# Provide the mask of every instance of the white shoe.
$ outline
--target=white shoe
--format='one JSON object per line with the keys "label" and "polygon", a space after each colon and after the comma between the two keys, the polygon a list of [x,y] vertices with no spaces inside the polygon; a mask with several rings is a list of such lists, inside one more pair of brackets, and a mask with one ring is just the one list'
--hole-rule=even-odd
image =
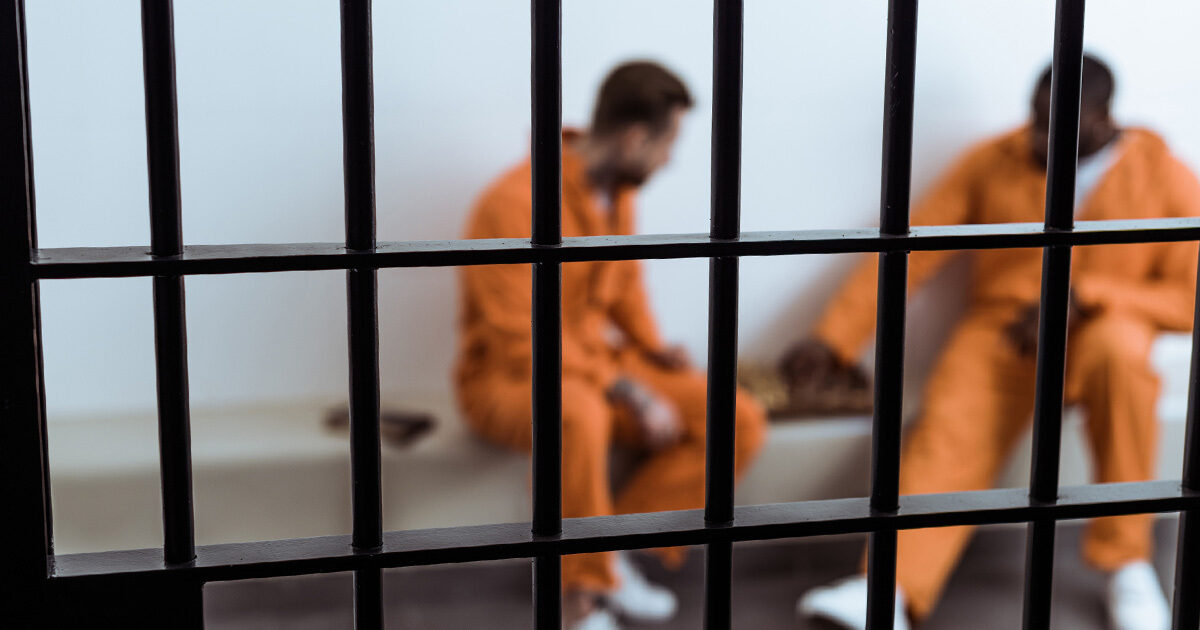
{"label": "white shoe", "polygon": [[570,627],[570,630],[620,630],[620,627],[615,616],[608,610],[602,608],[598,608]]}
{"label": "white shoe", "polygon": [[1114,630],[1167,630],[1170,626],[1170,616],[1167,602],[1155,571],[1149,563],[1144,561],[1137,561],[1125,565],[1110,575],[1106,595],[1108,612]]}
{"label": "white shoe", "polygon": [[634,565],[626,553],[616,552],[615,572],[619,580],[618,587],[604,596],[611,608],[621,615],[637,622],[660,622],[668,620],[675,615],[677,608],[677,600],[674,594],[666,588],[649,582]]}
{"label": "white shoe", "polygon": [[[812,589],[803,595],[797,602],[797,614],[803,617],[816,617],[840,624],[848,630],[865,630],[867,625],[867,577],[859,575],[843,579],[830,585]],[[910,630],[905,611],[906,601],[899,589],[896,594],[895,607],[894,630]]]}

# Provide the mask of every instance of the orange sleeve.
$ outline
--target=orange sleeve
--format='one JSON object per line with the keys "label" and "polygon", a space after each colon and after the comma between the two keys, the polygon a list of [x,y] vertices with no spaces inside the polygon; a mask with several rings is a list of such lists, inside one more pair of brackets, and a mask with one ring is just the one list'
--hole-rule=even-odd
{"label": "orange sleeve", "polygon": [[644,351],[657,351],[662,349],[663,344],[644,284],[642,266],[640,261],[633,260],[624,262],[625,289],[611,308],[610,315],[613,321],[637,347]]}
{"label": "orange sleeve", "polygon": [[[829,304],[814,330],[814,335],[829,345],[841,359],[847,362],[855,362],[875,329],[876,319],[878,272],[878,254],[870,254],[859,264],[846,283]],[[973,192],[977,174],[986,157],[984,151],[977,149],[961,159],[944,174],[916,205],[911,223],[915,225],[956,225],[970,222],[972,218]],[[917,289],[957,252],[950,251],[913,252],[909,262],[909,292]]]}
{"label": "orange sleeve", "polygon": [[[1079,278],[1073,284],[1076,298],[1085,306],[1129,313],[1142,317],[1163,330],[1186,331],[1192,329],[1195,304],[1198,256],[1199,252],[1196,242],[1175,242],[1141,245],[1155,250],[1155,271],[1153,277],[1141,282],[1117,278],[1092,276]],[[1161,217],[1200,217],[1200,186],[1195,177],[1183,164],[1171,158],[1162,181],[1166,189],[1166,205]]]}
{"label": "orange sleeve", "polygon": [[[532,369],[532,266],[528,264],[506,265],[479,265],[463,267],[461,273],[464,287],[477,309],[479,320],[476,324],[486,333],[505,359],[517,368]],[[466,234],[466,238],[528,238],[531,230],[528,198],[523,201],[515,196],[493,195],[482,202]],[[564,375],[573,374],[607,389],[617,376],[607,362],[596,360],[573,334],[564,333],[562,339],[562,370]],[[523,203],[525,212],[516,211],[515,205]]]}

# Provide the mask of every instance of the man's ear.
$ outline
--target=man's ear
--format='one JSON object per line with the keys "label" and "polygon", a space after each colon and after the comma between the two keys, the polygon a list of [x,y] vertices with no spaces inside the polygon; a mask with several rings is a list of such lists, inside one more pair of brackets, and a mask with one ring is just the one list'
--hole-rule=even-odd
{"label": "man's ear", "polygon": [[620,134],[619,139],[621,151],[624,156],[629,156],[638,153],[645,145],[649,139],[650,133],[648,126],[642,123],[635,123],[627,126]]}

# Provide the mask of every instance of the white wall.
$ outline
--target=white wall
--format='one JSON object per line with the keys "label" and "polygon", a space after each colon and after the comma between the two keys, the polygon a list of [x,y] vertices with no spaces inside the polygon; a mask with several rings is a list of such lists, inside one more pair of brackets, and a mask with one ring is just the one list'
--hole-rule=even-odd
{"label": "white wall", "polygon": [[[338,3],[331,0],[175,0],[185,240],[189,243],[339,241],[342,233]],[[380,0],[375,7],[376,134],[380,240],[452,239],[473,196],[491,177],[526,151],[529,122],[528,2],[512,0],[451,0],[423,4]],[[886,2],[882,0],[755,0],[746,4],[743,229],[793,229],[869,225],[877,214]],[[39,233],[44,247],[145,244],[148,240],[139,14],[135,0],[29,2],[27,7]],[[193,404],[199,406],[302,397],[337,398],[345,393],[344,287],[341,273],[321,273],[189,278],[187,285]],[[1023,121],[1031,83],[1051,54],[1053,5],[1049,0],[927,0],[921,5],[913,184],[918,192],[968,143]],[[631,56],[657,58],[682,74],[699,98],[670,168],[644,191],[640,229],[647,232],[707,231],[711,67],[711,4],[686,0],[568,0],[564,10],[564,120],[585,123],[595,88],[608,67]],[[43,298],[49,408],[53,418],[153,407],[154,398],[149,280],[45,282]],[[1190,114],[1200,99],[1193,26],[1200,22],[1200,3],[1188,0],[1143,3],[1097,0],[1089,4],[1088,47],[1108,58],[1119,74],[1121,118],[1159,128],[1188,162],[1200,166],[1200,127]],[[452,269],[383,271],[380,278],[384,390],[446,389],[453,352],[455,300]],[[810,324],[850,260],[841,256],[753,259],[743,262],[741,336],[744,354],[768,358]],[[704,357],[707,266],[704,261],[650,262],[649,278],[664,330]],[[918,304],[916,363],[925,364],[947,317]]]}

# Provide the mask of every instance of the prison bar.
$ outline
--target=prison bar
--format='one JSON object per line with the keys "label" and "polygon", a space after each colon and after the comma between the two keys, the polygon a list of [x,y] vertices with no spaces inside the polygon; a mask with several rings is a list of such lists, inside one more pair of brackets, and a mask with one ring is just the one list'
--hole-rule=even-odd
{"label": "prison bar", "polygon": [[16,626],[33,623],[42,612],[48,571],[47,559],[52,554],[44,411],[42,392],[39,308],[37,288],[28,259],[36,244],[31,142],[29,134],[28,100],[23,7],[22,0],[6,0],[0,4],[0,208],[0,288],[0,320],[6,323],[0,330],[0,346],[5,347],[5,358],[0,376],[0,409],[4,409],[4,421],[0,423],[0,443],[5,446],[5,456],[0,458],[0,498],[8,508],[2,531],[7,542],[0,554],[0,565],[7,567],[9,588],[3,601],[8,622]]}
{"label": "prison bar", "polygon": [[[378,327],[378,294],[377,269],[369,268],[347,268],[347,324],[349,364],[349,401],[352,499],[352,547],[359,552],[378,549],[382,543],[382,516]],[[373,97],[371,0],[341,0],[341,35],[343,149],[346,250],[371,251],[376,247],[376,219],[374,173]],[[382,577],[378,568],[363,568],[354,573],[354,622],[359,630],[383,628]]]}
{"label": "prison bar", "polygon": [[[194,556],[194,543],[184,290],[182,277],[178,275],[155,275],[153,282],[156,361],[164,530],[164,553],[168,563],[189,562]],[[181,211],[172,12],[171,0],[143,0],[142,5],[142,23],[150,203],[151,255],[158,257],[172,257],[182,254]]]}
{"label": "prison bar", "polygon": [[1200,239],[1200,218],[1079,221],[1075,230],[1047,232],[1041,223],[987,224],[913,227],[907,236],[885,236],[876,228],[758,232],[742,232],[738,240],[711,239],[711,233],[626,235],[563,238],[562,247],[531,247],[528,238],[434,241],[382,242],[372,251],[350,251],[341,243],[201,245],[186,246],[182,256],[155,260],[143,246],[38,249],[33,255],[33,275],[38,279],[129,277],[176,273],[184,275],[252,273],[370,268],[398,268],[611,260],[700,258],[720,256],[752,257],[816,254],[1029,248],[1056,245],[1088,245],[1193,241]]}
{"label": "prison bar", "polygon": [[[1031,474],[1029,490],[1032,502],[1053,503],[1058,499],[1059,469],[1065,374],[1071,263],[1071,246],[1054,245],[1044,248],[1036,368],[1036,383]],[[1074,227],[1075,196],[1083,54],[1084,0],[1057,0],[1052,75],[1045,222],[1046,231],[1071,231]],[[1050,623],[1055,521],[1035,520],[1028,525],[1023,627],[1027,630],[1046,630]]]}
{"label": "prison bar", "polygon": [[[532,268],[532,407],[533,411],[532,464],[533,515],[530,531],[534,537],[555,538],[562,532],[562,495],[561,282],[561,262],[540,260]],[[562,132],[561,127],[561,0],[531,0],[531,109],[532,129],[531,170],[532,218],[530,246],[534,248],[556,248],[562,244],[561,223]],[[536,556],[533,561],[534,628],[538,630],[557,630],[562,624],[561,558],[556,552]]]}
{"label": "prison bar", "polygon": [[861,533],[882,529],[903,529],[1026,522],[1039,519],[1070,520],[1139,513],[1163,513],[1200,508],[1200,492],[1181,488],[1176,480],[1063,487],[1056,504],[1033,503],[1024,488],[903,496],[897,513],[873,512],[866,497],[736,507],[734,524],[718,527],[706,525],[703,510],[696,510],[564,519],[561,537],[533,536],[527,523],[502,524],[388,532],[380,551],[349,553],[349,536],[339,536],[199,546],[194,567],[165,566],[156,549],[56,555],[51,576],[55,580],[87,579],[113,575],[145,574],[149,578],[186,571],[207,582],[354,570],[365,567],[393,567],[468,562],[682,545],[701,545],[716,541],[735,542]]}
{"label": "prison bar", "polygon": [[[734,521],[738,291],[739,261],[737,257],[720,256],[710,259],[709,288],[709,331],[706,412],[706,444],[705,523],[711,526],[726,526]],[[740,235],[740,189],[742,117],[742,88],[744,0],[715,0],[713,26],[713,63],[710,238],[717,241],[737,240]],[[705,629],[710,630],[729,630],[732,617],[732,544],[728,541],[714,541],[705,549]]]}
{"label": "prison bar", "polygon": [[[908,250],[882,252],[879,257],[871,468],[870,508],[881,513],[893,513],[899,508],[899,469],[904,377],[904,361],[908,263]],[[881,236],[892,237],[908,235],[910,228],[910,192],[918,0],[891,0],[889,4],[885,75],[880,217]],[[867,605],[867,627],[871,630],[890,630],[893,626],[895,611],[897,532],[893,529],[883,529],[870,533],[867,557],[868,600]]]}
{"label": "prison bar", "polygon": [[[1192,596],[1180,595],[1196,593],[1200,588],[1200,510],[1187,510],[1180,514],[1176,561],[1173,606],[1173,629],[1178,630],[1194,630],[1200,626],[1200,600]],[[1200,343],[1200,298],[1196,303],[1193,329],[1187,419],[1184,449],[1184,460],[1181,480],[1183,489],[1190,490],[1200,488],[1200,431],[1197,427],[1197,407],[1200,403]]]}

